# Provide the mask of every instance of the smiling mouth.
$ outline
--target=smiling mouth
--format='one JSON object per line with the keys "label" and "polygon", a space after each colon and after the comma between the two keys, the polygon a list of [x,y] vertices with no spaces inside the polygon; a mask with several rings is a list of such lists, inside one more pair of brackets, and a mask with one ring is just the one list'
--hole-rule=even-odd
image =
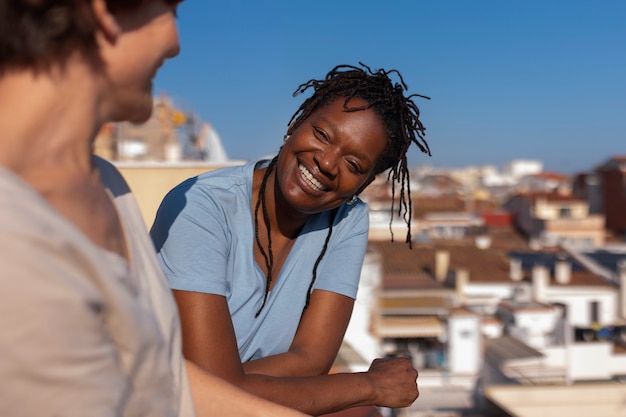
{"label": "smiling mouth", "polygon": [[327,189],[324,185],[314,178],[313,174],[304,166],[301,164],[298,165],[300,171],[302,179],[312,188],[317,191],[324,191]]}

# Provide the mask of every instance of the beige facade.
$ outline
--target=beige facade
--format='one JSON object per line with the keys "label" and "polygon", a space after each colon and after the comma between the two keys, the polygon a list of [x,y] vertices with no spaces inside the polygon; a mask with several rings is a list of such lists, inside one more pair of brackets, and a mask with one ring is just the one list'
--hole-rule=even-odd
{"label": "beige facade", "polygon": [[[224,165],[209,164],[198,162],[164,163],[136,163],[116,162],[115,164],[125,178],[134,194],[138,202],[147,227],[151,226],[160,203],[167,192],[172,188],[186,179],[208,171],[223,167]],[[238,165],[243,162],[234,161],[231,165]]]}
{"label": "beige facade", "polygon": [[554,193],[533,193],[529,194],[519,194],[513,197],[505,204],[505,208],[514,214],[517,227],[524,232],[531,241],[542,246],[554,246],[564,242],[587,245],[602,246],[605,242],[606,236],[604,215],[598,214],[590,214],[588,203],[573,196]]}

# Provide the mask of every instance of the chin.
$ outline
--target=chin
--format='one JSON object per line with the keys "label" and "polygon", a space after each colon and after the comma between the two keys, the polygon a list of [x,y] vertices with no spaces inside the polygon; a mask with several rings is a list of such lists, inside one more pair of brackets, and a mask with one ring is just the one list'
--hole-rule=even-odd
{"label": "chin", "polygon": [[116,121],[128,121],[134,123],[142,123],[147,121],[151,116],[153,109],[153,97],[151,88],[146,87],[139,90],[129,88],[125,91],[118,91],[112,103],[112,107]]}
{"label": "chin", "polygon": [[126,121],[139,124],[148,121],[152,114],[153,108],[152,98],[141,103],[135,103],[119,107],[116,113],[115,121]]}
{"label": "chin", "polygon": [[147,110],[142,112],[138,112],[134,114],[130,117],[126,118],[127,121],[138,124],[148,121],[152,113],[152,108],[150,107],[151,108]]}

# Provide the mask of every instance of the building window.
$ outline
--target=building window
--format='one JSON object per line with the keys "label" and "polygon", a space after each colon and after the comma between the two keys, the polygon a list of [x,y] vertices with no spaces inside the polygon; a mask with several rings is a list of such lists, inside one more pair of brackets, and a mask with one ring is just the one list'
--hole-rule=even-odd
{"label": "building window", "polygon": [[598,323],[599,323],[599,302],[593,300],[590,304],[590,317],[592,325]]}
{"label": "building window", "polygon": [[473,332],[469,330],[462,330],[459,334],[461,338],[467,339],[472,337],[473,336]]}
{"label": "building window", "polygon": [[559,210],[559,217],[562,218],[571,218],[572,216],[572,212],[571,208],[567,207],[561,207]]}

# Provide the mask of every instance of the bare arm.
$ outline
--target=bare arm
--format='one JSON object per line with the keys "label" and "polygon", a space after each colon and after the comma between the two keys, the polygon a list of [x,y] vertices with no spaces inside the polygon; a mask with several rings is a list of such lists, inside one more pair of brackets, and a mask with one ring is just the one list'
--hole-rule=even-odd
{"label": "bare arm", "polygon": [[233,417],[304,417],[305,415],[295,410],[267,401],[242,390],[217,377],[210,374],[191,362],[187,360],[186,365],[197,417],[209,417],[227,415]]}
{"label": "bare arm", "polygon": [[183,323],[183,343],[185,356],[199,366],[245,390],[269,400],[314,415],[328,413],[359,405],[376,405],[392,407],[404,407],[410,405],[418,395],[416,382],[417,374],[409,360],[403,358],[378,360],[373,363],[369,371],[364,373],[342,374],[300,377],[278,377],[267,375],[245,373],[239,357],[235,335],[226,300],[223,296],[183,291],[174,291]]}
{"label": "bare arm", "polygon": [[316,290],[312,293],[309,306],[303,315],[290,348],[287,352],[244,363],[243,365],[245,373],[257,373],[275,376],[311,376],[327,374],[335,360],[349,322],[354,302],[352,298],[328,291]]}

